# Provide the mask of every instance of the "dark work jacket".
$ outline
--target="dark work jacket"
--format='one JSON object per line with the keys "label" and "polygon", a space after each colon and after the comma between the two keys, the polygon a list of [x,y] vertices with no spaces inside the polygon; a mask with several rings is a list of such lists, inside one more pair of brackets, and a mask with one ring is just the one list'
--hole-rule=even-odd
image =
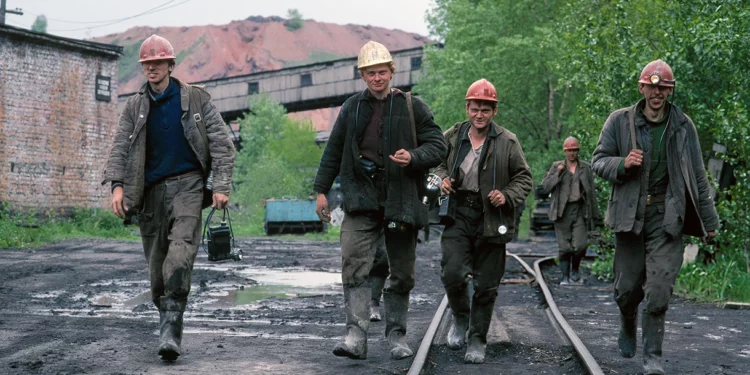
{"label": "dark work jacket", "polygon": [[[516,230],[515,223],[515,210],[524,203],[533,186],[533,180],[531,172],[520,144],[513,133],[498,125],[493,121],[479,157],[479,188],[483,204],[484,217],[483,237],[488,238],[493,242],[506,243],[511,241]],[[467,121],[456,124],[444,133],[445,138],[448,145],[448,154],[434,172],[443,179],[449,176],[455,165],[460,165],[472,146],[468,145],[459,146],[465,142],[470,142],[467,137],[467,131],[471,122]],[[509,229],[504,235],[500,235],[497,230],[501,223],[497,207],[493,206],[490,202],[488,196],[493,187],[493,166],[495,169],[495,188],[501,192],[506,198],[507,203],[499,207],[502,212],[502,223]],[[455,199],[449,199],[449,212],[455,212]],[[494,165],[494,154],[497,149],[497,165]],[[454,186],[460,184],[456,176],[452,176],[457,179]]]}
{"label": "dark work jacket", "polygon": [[[558,165],[563,165],[566,170],[565,160],[554,162],[542,181],[544,190],[551,193],[551,198],[549,214],[549,218],[555,222],[562,213],[569,197],[560,195],[563,189],[559,185],[562,180],[562,174],[558,170]],[[581,193],[585,205],[584,216],[588,223],[592,223],[591,219],[599,219],[599,212],[596,199],[596,193],[594,181],[594,175],[590,163],[578,159],[578,169],[580,182],[582,189]]]}
{"label": "dark work jacket", "polygon": [[[675,237],[683,234],[701,237],[718,228],[719,220],[704,167],[697,131],[690,118],[675,106],[670,105],[673,111],[665,132],[669,182],[666,196],[664,220],[662,225],[666,233]],[[613,184],[605,219],[605,223],[615,232],[631,232],[638,234],[643,230],[651,157],[650,149],[652,142],[650,130],[641,111],[646,101],[642,99],[638,102],[635,114],[636,142],[639,149],[644,150],[643,166],[628,169],[623,175],[618,174],[618,167],[632,149],[629,120],[633,107],[623,108],[612,113],[605,123],[592,158],[593,171]]]}
{"label": "dark work jacket", "polygon": [[[418,186],[424,185],[424,175],[429,169],[438,165],[446,152],[446,146],[439,126],[434,122],[432,113],[426,104],[419,98],[412,96],[417,141],[414,149],[410,122],[405,93],[395,90],[386,100],[383,119],[383,132],[384,167],[386,171],[387,196],[384,206],[384,219],[402,222],[420,227],[426,224],[427,207],[422,204],[418,192]],[[371,100],[375,100],[366,90],[347,99],[337,118],[322,156],[314,185],[315,192],[326,194],[339,174],[343,197],[343,210],[349,214],[362,214],[379,210],[378,193],[373,182],[359,163],[360,152],[359,143],[372,114]],[[411,156],[411,163],[406,167],[402,168],[391,161],[388,155],[392,155],[399,149],[407,149]]]}

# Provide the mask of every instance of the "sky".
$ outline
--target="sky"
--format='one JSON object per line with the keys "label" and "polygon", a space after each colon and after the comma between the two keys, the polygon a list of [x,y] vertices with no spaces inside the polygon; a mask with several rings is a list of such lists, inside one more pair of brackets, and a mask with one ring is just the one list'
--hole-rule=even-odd
{"label": "sky", "polygon": [[431,0],[262,0],[6,0],[6,7],[10,9],[21,8],[23,15],[6,14],[6,23],[13,26],[29,29],[38,15],[44,15],[48,20],[47,33],[60,36],[81,39],[122,32],[134,26],[168,26],[219,25],[253,16],[286,16],[289,9],[298,9],[303,18],[329,23],[369,25],[401,30],[427,36],[428,30],[425,18],[426,11],[435,5]]}

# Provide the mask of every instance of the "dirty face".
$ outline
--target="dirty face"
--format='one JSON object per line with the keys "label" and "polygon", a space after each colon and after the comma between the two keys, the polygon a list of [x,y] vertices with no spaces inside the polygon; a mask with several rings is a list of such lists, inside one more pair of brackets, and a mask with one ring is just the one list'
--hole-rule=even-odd
{"label": "dirty face", "polygon": [[566,160],[570,162],[574,162],[578,160],[579,152],[580,147],[578,141],[574,139],[567,139],[564,144],[564,151],[566,158]]}
{"label": "dirty face", "polygon": [[153,61],[146,61],[142,63],[143,72],[147,79],[150,84],[154,85],[158,85],[164,82],[168,77],[174,68],[174,65],[170,65],[170,60],[157,60]]}
{"label": "dirty face", "polygon": [[466,112],[473,126],[476,130],[481,131],[487,128],[496,114],[497,112],[497,108],[486,102],[482,102],[471,100],[467,103]]}
{"label": "dirty face", "polygon": [[370,91],[376,94],[385,93],[390,87],[390,82],[393,76],[389,64],[380,64],[369,67],[361,68],[361,74],[363,79],[366,83]]}
{"label": "dirty face", "polygon": [[639,86],[639,91],[644,97],[646,101],[646,105],[651,111],[656,112],[663,110],[664,104],[671,93],[672,93],[673,89],[672,87],[668,87],[656,85],[652,85],[640,83]]}

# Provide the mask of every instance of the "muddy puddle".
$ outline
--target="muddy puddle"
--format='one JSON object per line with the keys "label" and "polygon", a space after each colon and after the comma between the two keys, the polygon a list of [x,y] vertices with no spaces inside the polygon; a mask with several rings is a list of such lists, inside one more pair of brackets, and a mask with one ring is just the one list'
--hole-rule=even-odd
{"label": "muddy puddle", "polygon": [[[189,300],[188,312],[204,316],[203,313],[219,310],[225,312],[229,310],[243,311],[259,309],[285,310],[292,309],[299,304],[310,305],[309,299],[336,295],[342,293],[340,273],[326,270],[312,270],[298,267],[288,268],[265,268],[240,265],[214,264],[199,264],[194,267],[193,283]],[[114,316],[130,318],[146,318],[154,315],[156,309],[152,303],[149,282],[144,280],[108,279],[85,284],[66,290],[54,290],[36,294],[31,297],[40,305],[36,310],[38,314],[86,317],[99,317]]]}

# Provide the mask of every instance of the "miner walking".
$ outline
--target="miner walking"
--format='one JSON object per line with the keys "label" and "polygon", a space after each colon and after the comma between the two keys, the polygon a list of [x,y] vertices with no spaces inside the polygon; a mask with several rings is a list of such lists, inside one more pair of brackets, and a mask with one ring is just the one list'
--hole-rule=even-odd
{"label": "miner walking", "polygon": [[367,88],[346,100],[342,107],[322,156],[314,186],[317,196],[317,212],[322,221],[330,221],[326,196],[336,177],[340,176],[345,214],[341,229],[342,273],[347,333],[344,341],[336,345],[333,351],[334,355],[365,360],[367,353],[367,333],[370,320],[369,304],[372,294],[368,281],[381,232],[384,231],[386,251],[390,268],[389,285],[383,291],[387,338],[392,359],[403,359],[413,354],[406,341],[407,316],[410,292],[414,285],[417,230],[427,224],[427,206],[421,202],[420,195],[428,169],[438,165],[446,150],[445,142],[429,108],[419,99],[397,89],[391,88],[395,65],[389,51],[380,43],[370,41],[361,48],[357,65]]}
{"label": "miner walking", "polygon": [[593,229],[595,223],[599,218],[594,179],[594,174],[589,163],[578,158],[580,146],[578,140],[573,137],[569,137],[564,141],[563,148],[566,159],[554,162],[545,176],[542,184],[545,191],[551,193],[549,217],[554,223],[556,238],[558,245],[558,259],[562,275],[560,285],[568,285],[572,282],[580,282],[579,266],[588,248],[589,231]]}
{"label": "miner walking", "polygon": [[[498,112],[496,88],[484,78],[470,85],[465,96],[465,108],[468,120],[456,124],[444,133],[449,152],[435,172],[443,181],[441,189],[443,194],[448,195],[448,218],[441,239],[442,256],[441,265],[441,277],[454,318],[447,338],[449,349],[460,350],[468,338],[465,363],[484,363],[488,332],[498,288],[505,269],[506,244],[514,239],[516,210],[521,206],[532,189],[533,179],[520,144],[515,135],[492,120]],[[470,299],[468,284],[471,280],[474,292]]]}
{"label": "miner walking", "polygon": [[[234,164],[234,147],[222,117],[210,100],[209,94],[201,88],[189,85],[171,76],[175,66],[175,51],[168,40],[153,34],[142,43],[139,54],[139,61],[147,81],[136,94],[129,98],[120,116],[119,124],[105,170],[103,184],[111,181],[112,209],[116,215],[127,220],[135,216],[139,225],[150,276],[151,297],[160,314],[160,335],[158,353],[163,360],[176,360],[180,353],[183,328],[183,317],[191,284],[191,275],[201,236],[201,209],[208,205],[221,209],[227,206]],[[212,195],[204,185],[209,175],[213,177]]]}
{"label": "miner walking", "polygon": [[646,64],[639,77],[638,86],[643,98],[634,105],[613,112],[605,122],[592,159],[594,172],[613,184],[605,219],[606,225],[615,233],[614,296],[620,311],[621,326],[618,342],[620,354],[627,358],[634,357],[636,349],[637,316],[639,305],[645,298],[642,320],[644,373],[649,374],[664,374],[662,362],[662,346],[665,330],[665,316],[673,288],[683,260],[683,235],[700,237],[707,241],[714,237],[720,224],[704,166],[697,132],[692,120],[676,106],[667,100],[676,87],[671,67],[661,59]]}

